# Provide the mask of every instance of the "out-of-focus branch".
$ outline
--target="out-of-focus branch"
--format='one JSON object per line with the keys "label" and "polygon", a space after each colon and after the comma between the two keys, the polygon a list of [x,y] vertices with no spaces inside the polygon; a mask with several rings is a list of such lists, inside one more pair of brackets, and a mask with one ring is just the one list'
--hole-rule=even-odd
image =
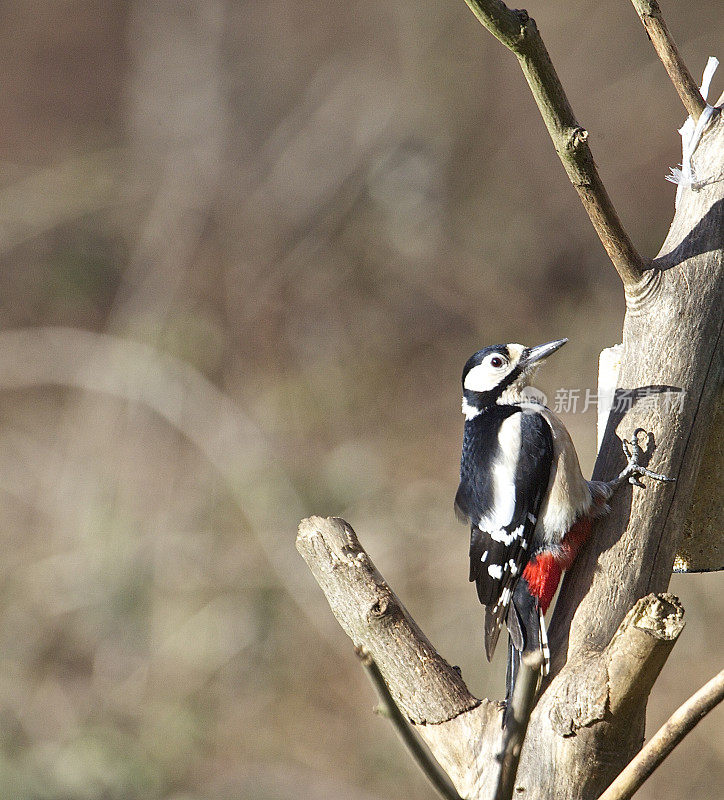
{"label": "out-of-focus branch", "polygon": [[526,653],[522,658],[511,701],[511,707],[506,713],[506,724],[503,748],[501,754],[502,764],[499,781],[494,800],[512,800],[522,747],[535,701],[536,691],[543,663],[543,655],[539,653]]}
{"label": "out-of-focus branch", "polygon": [[641,279],[646,265],[624,228],[600,177],[587,141],[588,133],[577,121],[534,20],[524,11],[510,9],[499,0],[465,0],[479,21],[497,38],[516,55],[539,109],[560,159],[586,210],[601,241],[626,288],[634,287]]}
{"label": "out-of-focus branch", "polygon": [[628,800],[691,730],[712,710],[724,699],[724,669],[706,684],[680,707],[658,731],[601,796],[598,800]]}
{"label": "out-of-focus branch", "polygon": [[4,255],[15,247],[73,220],[93,214],[123,202],[136,205],[144,200],[147,191],[141,182],[128,175],[128,151],[123,148],[93,152],[79,157],[66,159],[50,167],[34,171],[4,185],[0,190],[0,254]]}
{"label": "out-of-focus branch", "polygon": [[[233,400],[190,364],[145,343],[79,329],[48,326],[0,331],[0,391],[16,390],[44,386],[58,386],[78,389],[90,396],[103,393],[152,410],[191,441],[218,471],[239,508],[277,583],[306,616],[325,642],[330,642],[331,627],[320,613],[323,603],[310,598],[300,601],[306,587],[296,567],[296,556],[284,541],[270,533],[289,524],[289,516],[301,516],[303,505],[290,478],[276,458],[268,442],[253,422]],[[12,486],[2,485],[4,491],[17,487],[25,503],[39,502],[32,481]],[[66,466],[45,456],[54,477]],[[48,491],[39,492],[43,503],[47,503]],[[45,514],[52,510],[42,505]]]}
{"label": "out-of-focus branch", "polygon": [[657,0],[632,0],[633,5],[643,25],[654,48],[669,76],[688,114],[696,121],[704,109],[706,104],[695,81],[682,58],[664,19]]}
{"label": "out-of-focus branch", "polygon": [[439,793],[446,800],[462,800],[447,776],[435,761],[430,752],[422,743],[412,729],[411,725],[395,702],[379,669],[369,653],[362,647],[356,647],[355,651],[366,670],[382,701],[386,712],[400,737],[414,759]]}

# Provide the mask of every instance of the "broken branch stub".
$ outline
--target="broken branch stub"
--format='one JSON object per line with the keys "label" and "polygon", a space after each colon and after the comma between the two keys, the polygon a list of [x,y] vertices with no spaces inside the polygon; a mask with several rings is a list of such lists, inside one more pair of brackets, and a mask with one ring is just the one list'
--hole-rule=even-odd
{"label": "broken branch stub", "polygon": [[350,525],[338,518],[311,517],[300,524],[297,540],[297,547],[326,596],[337,620],[356,646],[364,646],[378,666],[395,700],[410,720],[416,724],[444,722],[478,705],[479,701],[469,693],[460,675],[435,650],[379,573],[360,544]]}
{"label": "broken branch stub", "polygon": [[[503,747],[502,704],[473,698],[459,674],[438,654],[374,566],[349,525],[341,519],[313,517],[301,523],[296,545],[324,592],[335,616],[356,645],[365,649],[376,662],[395,702],[409,719],[461,796],[473,800],[489,800],[495,796],[501,772],[500,754]],[[544,689],[532,713],[515,782],[515,796],[552,800],[586,800],[598,797],[639,748],[643,739],[646,699],[683,625],[683,608],[673,595],[659,594],[640,599],[628,613],[603,651],[579,649]]]}

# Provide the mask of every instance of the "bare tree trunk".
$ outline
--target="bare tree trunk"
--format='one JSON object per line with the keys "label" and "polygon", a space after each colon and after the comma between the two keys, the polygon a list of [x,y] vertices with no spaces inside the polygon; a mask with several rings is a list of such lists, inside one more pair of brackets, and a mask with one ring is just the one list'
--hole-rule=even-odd
{"label": "bare tree trunk", "polygon": [[[593,538],[566,577],[551,625],[553,669],[530,720],[515,787],[517,798],[581,800],[596,799],[642,746],[648,695],[683,625],[683,612],[676,598],[665,594],[680,533],[689,508],[722,376],[722,255],[724,248],[724,122],[719,113],[707,128],[692,161],[702,183],[684,188],[671,228],[660,253],[640,280],[626,285],[627,308],[623,334],[624,352],[616,397],[593,477],[610,480],[624,464],[619,440],[639,426],[656,434],[652,467],[677,478],[676,484],[649,483],[646,491],[623,489],[613,500],[611,514],[597,524]],[[297,545],[325,593],[336,616],[356,645],[366,648],[378,664],[396,701],[418,730],[463,797],[479,800],[494,797],[500,770],[501,724],[499,704],[473,698],[456,672],[438,655],[373,566],[350,527],[341,521],[314,518],[301,524]]]}

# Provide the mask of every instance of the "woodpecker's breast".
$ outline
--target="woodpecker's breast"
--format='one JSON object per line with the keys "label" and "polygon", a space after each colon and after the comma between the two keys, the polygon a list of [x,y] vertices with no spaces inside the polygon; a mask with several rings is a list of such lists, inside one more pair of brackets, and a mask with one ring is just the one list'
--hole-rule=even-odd
{"label": "woodpecker's breast", "polygon": [[569,433],[560,419],[547,408],[540,404],[522,404],[525,413],[538,413],[543,417],[551,428],[553,441],[553,456],[549,484],[539,512],[534,538],[536,549],[558,548],[564,536],[580,517],[588,514],[592,505],[592,497],[588,482],[582,475],[577,454]]}

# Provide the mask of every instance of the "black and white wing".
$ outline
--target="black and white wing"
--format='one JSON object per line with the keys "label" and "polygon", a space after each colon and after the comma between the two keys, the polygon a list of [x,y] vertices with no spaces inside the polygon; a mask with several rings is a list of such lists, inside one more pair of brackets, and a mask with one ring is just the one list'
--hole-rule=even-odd
{"label": "black and white wing", "polygon": [[477,469],[461,469],[461,483],[456,500],[456,507],[465,514],[471,525],[470,558],[470,580],[475,581],[479,599],[486,607],[485,640],[487,659],[492,658],[503,622],[507,623],[512,642],[519,651],[523,649],[524,639],[520,621],[511,603],[515,587],[528,560],[539,509],[549,483],[553,452],[552,433],[544,417],[536,413],[517,412],[505,418],[497,429],[497,437],[488,437],[488,448],[472,448],[468,456],[488,462]]}

